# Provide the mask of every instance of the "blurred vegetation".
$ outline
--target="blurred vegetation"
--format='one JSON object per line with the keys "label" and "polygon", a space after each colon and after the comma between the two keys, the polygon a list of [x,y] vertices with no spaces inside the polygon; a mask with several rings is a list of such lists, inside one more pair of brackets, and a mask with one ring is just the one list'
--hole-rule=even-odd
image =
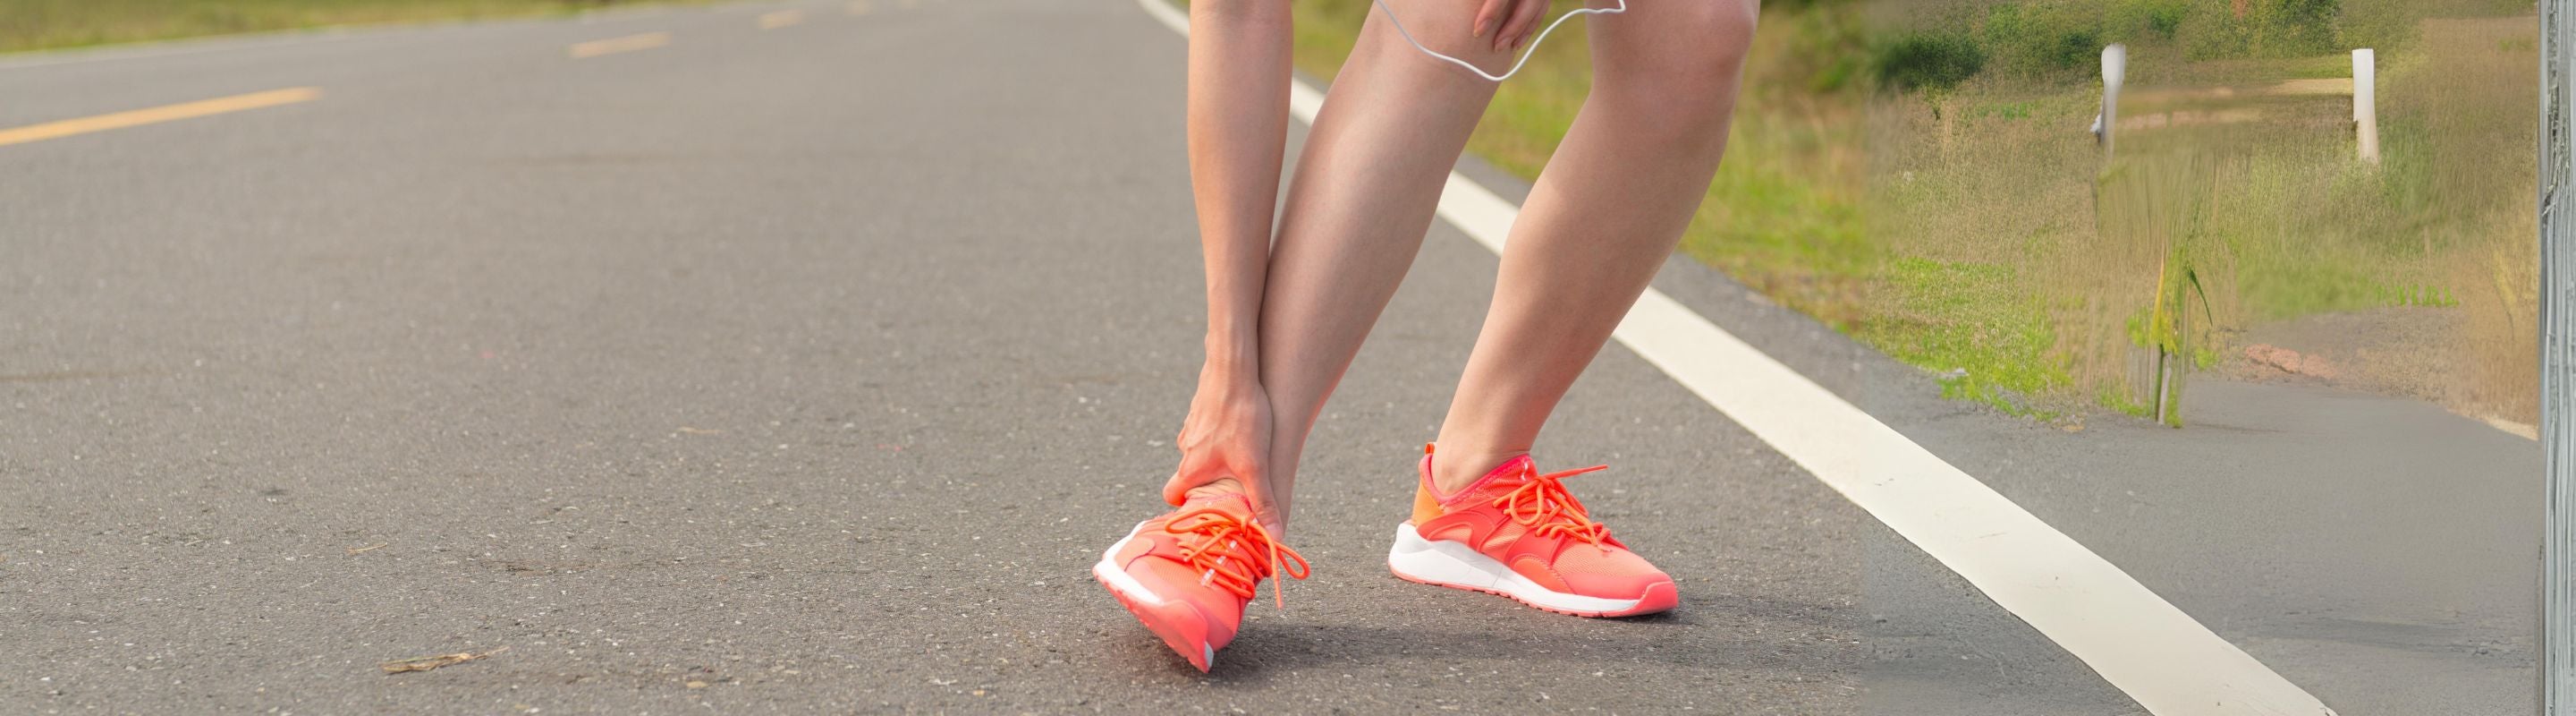
{"label": "blurred vegetation", "polygon": [[1917,32],[1901,34],[1873,49],[1871,66],[1876,76],[1883,84],[1901,91],[1919,90],[1940,91],[1953,87],[1982,71],[1988,59],[1987,51],[1967,34],[1956,32]]}
{"label": "blurred vegetation", "polygon": [[235,33],[299,29],[342,25],[560,14],[619,4],[633,4],[643,0],[0,0],[0,52],[48,49]]}
{"label": "blurred vegetation", "polygon": [[[2233,336],[2257,326],[2319,314],[2405,307],[2443,310],[2430,333],[2405,347],[2440,372],[2405,391],[2466,412],[2534,420],[2536,278],[2532,223],[2536,24],[2531,3],[2394,0],[2246,0],[2239,2],[2120,0],[2096,5],[2025,0],[1923,6],[1878,30],[1888,35],[1966,35],[1991,58],[1987,70],[1939,92],[1886,80],[1872,100],[1871,238],[1895,266],[1873,277],[1864,336],[1889,353],[1932,370],[2000,376],[2000,393],[1976,379],[1957,390],[1988,402],[2046,385],[2033,414],[2095,406],[2144,413],[2139,384],[2157,347],[2197,368],[2223,361]],[[2123,93],[2116,157],[2106,161],[2088,132],[2101,92],[2096,55],[2107,41],[2130,46],[2129,89]],[[2350,47],[2377,50],[2381,162],[2359,161],[2350,116]],[[1991,272],[1934,302],[1907,288],[1914,258]],[[2042,317],[2052,349],[2034,358],[2020,321],[1993,315],[1999,309]],[[2051,380],[2014,379],[2052,369]]]}

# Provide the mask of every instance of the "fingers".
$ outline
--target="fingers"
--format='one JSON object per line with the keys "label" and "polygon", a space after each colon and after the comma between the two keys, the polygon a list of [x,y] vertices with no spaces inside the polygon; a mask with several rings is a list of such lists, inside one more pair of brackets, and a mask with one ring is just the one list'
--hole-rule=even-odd
{"label": "fingers", "polygon": [[1471,37],[1486,37],[1508,18],[1516,0],[1485,0],[1475,16]]}
{"label": "fingers", "polygon": [[1549,6],[1548,0],[1520,0],[1507,20],[1495,35],[1493,47],[1497,52],[1517,50],[1536,26],[1539,20],[1543,19]]}
{"label": "fingers", "polygon": [[1233,479],[1258,508],[1268,503],[1268,490],[1259,466],[1239,460],[1229,460],[1224,455],[1203,451],[1185,451],[1175,472],[1162,488],[1162,495],[1167,503],[1177,506],[1187,501],[1191,490],[1225,479]]}
{"label": "fingers", "polygon": [[1187,501],[1189,491],[1214,480],[1218,476],[1209,474],[1211,461],[1203,453],[1184,451],[1183,456],[1174,474],[1163,487],[1162,497],[1168,504],[1179,506]]}
{"label": "fingers", "polygon": [[1184,478],[1185,473],[1176,470],[1174,474],[1163,487],[1161,496],[1167,504],[1177,507],[1186,502],[1186,493],[1192,486],[1190,482]]}

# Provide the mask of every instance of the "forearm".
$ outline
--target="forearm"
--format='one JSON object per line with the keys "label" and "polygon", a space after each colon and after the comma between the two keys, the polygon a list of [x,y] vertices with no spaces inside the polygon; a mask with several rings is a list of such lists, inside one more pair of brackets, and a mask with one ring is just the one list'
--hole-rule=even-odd
{"label": "forearm", "polygon": [[1290,72],[1291,20],[1286,0],[1198,0],[1191,5],[1192,24],[1188,61],[1187,134],[1191,176],[1205,260],[1208,314],[1207,352],[1210,369],[1257,376],[1258,324],[1287,127]]}

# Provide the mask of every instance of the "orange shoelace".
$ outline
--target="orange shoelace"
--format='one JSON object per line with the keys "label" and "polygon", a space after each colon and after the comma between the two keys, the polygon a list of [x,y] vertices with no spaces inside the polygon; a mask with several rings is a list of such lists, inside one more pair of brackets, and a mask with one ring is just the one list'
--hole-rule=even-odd
{"label": "orange shoelace", "polygon": [[1607,469],[1606,464],[1592,467],[1535,475],[1506,495],[1496,498],[1492,503],[1520,523],[1532,527],[1532,533],[1542,536],[1560,535],[1592,544],[1597,548],[1607,549],[1604,543],[1610,536],[1610,528],[1590,519],[1587,511],[1562,484],[1563,479],[1577,475]]}
{"label": "orange shoelace", "polygon": [[[1202,586],[1213,584],[1247,600],[1255,597],[1259,581],[1280,572],[1300,580],[1309,577],[1310,569],[1302,555],[1278,543],[1263,526],[1243,519],[1216,507],[1204,507],[1172,517],[1163,527],[1165,532],[1185,536],[1180,547],[1184,561],[1203,571]],[[1274,599],[1277,606],[1284,609],[1284,594],[1280,586],[1274,585]],[[1266,551],[1268,561],[1259,559]],[[1286,569],[1293,562],[1294,570]]]}

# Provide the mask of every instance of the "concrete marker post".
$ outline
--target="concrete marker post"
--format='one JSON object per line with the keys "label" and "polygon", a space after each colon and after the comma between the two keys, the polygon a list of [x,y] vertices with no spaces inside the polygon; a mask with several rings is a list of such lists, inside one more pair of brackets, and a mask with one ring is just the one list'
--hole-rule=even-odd
{"label": "concrete marker post", "polygon": [[2125,45],[2113,44],[2105,47],[2101,55],[2103,90],[2101,106],[2096,121],[2096,133],[2106,158],[2110,155],[2117,121],[2117,98],[2123,83],[2125,71]]}

